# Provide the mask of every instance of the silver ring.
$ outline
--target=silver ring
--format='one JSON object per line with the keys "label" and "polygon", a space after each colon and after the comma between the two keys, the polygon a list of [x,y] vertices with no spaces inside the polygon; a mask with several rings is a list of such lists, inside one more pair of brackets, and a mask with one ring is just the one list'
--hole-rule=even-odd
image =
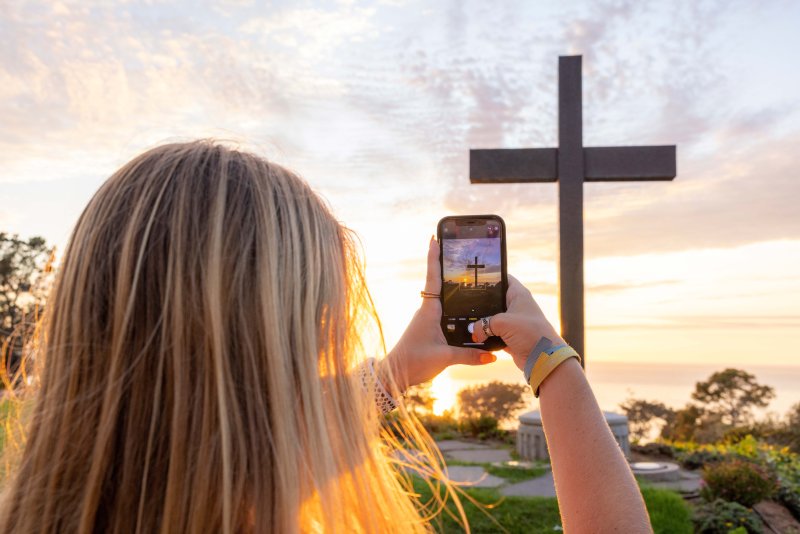
{"label": "silver ring", "polygon": [[483,317],[482,319],[481,317],[482,328],[487,337],[492,337],[496,335],[492,331],[490,323],[491,317]]}

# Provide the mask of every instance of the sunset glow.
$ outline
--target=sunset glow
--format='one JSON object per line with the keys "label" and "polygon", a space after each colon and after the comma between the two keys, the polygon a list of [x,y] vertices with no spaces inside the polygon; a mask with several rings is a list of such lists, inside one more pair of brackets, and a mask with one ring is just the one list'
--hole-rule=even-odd
{"label": "sunset glow", "polygon": [[459,385],[450,378],[450,373],[446,370],[435,378],[432,383],[431,388],[432,393],[435,398],[433,410],[436,415],[441,415],[447,410],[451,410],[456,407],[458,389]]}
{"label": "sunset glow", "polygon": [[[557,323],[557,184],[469,185],[469,149],[556,146],[556,66],[558,54],[584,54],[584,141],[587,146],[677,144],[678,176],[674,182],[585,184],[586,361],[611,362],[748,366],[759,352],[758,364],[796,366],[800,360],[800,181],[795,154],[800,138],[800,70],[785,67],[800,44],[798,3],[758,2],[723,11],[710,5],[633,3],[609,16],[599,16],[594,3],[455,3],[443,10],[421,1],[264,6],[245,1],[221,3],[203,10],[186,1],[175,5],[35,2],[5,5],[3,32],[11,46],[0,57],[0,109],[5,135],[0,138],[0,228],[26,236],[41,235],[62,250],[83,207],[103,181],[130,158],[163,141],[211,136],[228,139],[297,171],[328,201],[338,218],[360,236],[371,290],[391,348],[420,303],[428,241],[444,215],[496,213],[507,223],[508,271],[530,289],[549,318]],[[490,378],[518,381],[518,370],[506,359],[487,367],[457,367],[435,379],[436,412],[452,407],[457,386]],[[471,272],[456,274],[466,284]]]}

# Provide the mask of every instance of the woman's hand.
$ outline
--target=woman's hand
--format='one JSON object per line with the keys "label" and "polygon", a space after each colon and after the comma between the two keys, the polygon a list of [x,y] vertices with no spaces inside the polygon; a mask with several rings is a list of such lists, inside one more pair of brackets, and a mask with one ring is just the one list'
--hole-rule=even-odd
{"label": "woman's hand", "polygon": [[[431,380],[448,366],[455,364],[480,365],[495,362],[496,358],[492,353],[476,349],[455,347],[448,345],[441,329],[442,306],[439,298],[423,298],[420,306],[398,343],[389,353],[383,363],[390,363],[396,384],[401,391],[392,394],[401,393],[411,386]],[[439,244],[431,237],[427,260],[427,275],[424,291],[440,295],[441,287],[441,278],[439,258]]]}
{"label": "woman's hand", "polygon": [[[507,312],[497,314],[491,317],[489,325],[493,333],[503,339],[507,346],[505,350],[512,356],[516,365],[523,370],[528,356],[541,337],[546,337],[552,341],[554,345],[563,344],[563,340],[548,321],[528,290],[515,278],[509,275],[509,284],[507,294]],[[475,322],[473,328],[473,333],[472,337],[475,342],[483,342],[487,337],[482,328],[480,322]]]}

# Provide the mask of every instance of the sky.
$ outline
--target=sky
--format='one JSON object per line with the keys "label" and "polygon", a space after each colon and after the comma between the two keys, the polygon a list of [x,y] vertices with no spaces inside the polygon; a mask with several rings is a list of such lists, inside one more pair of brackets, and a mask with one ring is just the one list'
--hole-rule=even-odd
{"label": "sky", "polygon": [[[474,281],[476,272],[480,283],[496,283],[500,281],[501,275],[501,247],[499,238],[478,238],[474,239],[462,238],[460,239],[444,239],[442,243],[442,268],[443,280],[448,281],[470,283]],[[469,268],[468,265],[480,265],[480,268]]]}
{"label": "sky", "polygon": [[[795,53],[800,49],[800,2],[787,0],[739,1],[419,1],[261,2],[244,0],[119,2],[83,0],[77,2],[5,1],[0,9],[0,228],[26,236],[39,234],[62,249],[80,212],[105,178],[139,152],[167,141],[207,137],[227,139],[297,171],[328,201],[341,221],[361,235],[369,283],[391,347],[419,304],[428,241],[441,216],[495,212],[507,225],[509,271],[531,290],[551,320],[557,323],[557,184],[469,185],[469,148],[552,147],[557,141],[557,56],[582,54],[585,146],[677,144],[677,177],[673,182],[585,184],[587,373],[593,361],[731,366],[800,364],[800,172],[800,74]],[[481,369],[459,369],[458,373],[481,377]]]}

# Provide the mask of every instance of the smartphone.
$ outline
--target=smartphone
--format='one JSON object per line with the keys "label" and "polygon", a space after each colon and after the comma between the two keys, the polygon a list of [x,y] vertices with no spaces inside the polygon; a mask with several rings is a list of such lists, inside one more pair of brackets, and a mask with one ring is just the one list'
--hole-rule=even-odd
{"label": "smartphone", "polygon": [[506,311],[506,295],[508,284],[506,262],[506,230],[504,221],[497,215],[444,216],[437,225],[437,234],[440,246],[440,257],[442,284],[441,296],[442,310],[441,327],[449,345],[478,348],[486,350],[498,350],[504,348],[505,344],[500,337],[494,336],[481,343],[475,343],[468,328],[469,324],[482,318]]}

